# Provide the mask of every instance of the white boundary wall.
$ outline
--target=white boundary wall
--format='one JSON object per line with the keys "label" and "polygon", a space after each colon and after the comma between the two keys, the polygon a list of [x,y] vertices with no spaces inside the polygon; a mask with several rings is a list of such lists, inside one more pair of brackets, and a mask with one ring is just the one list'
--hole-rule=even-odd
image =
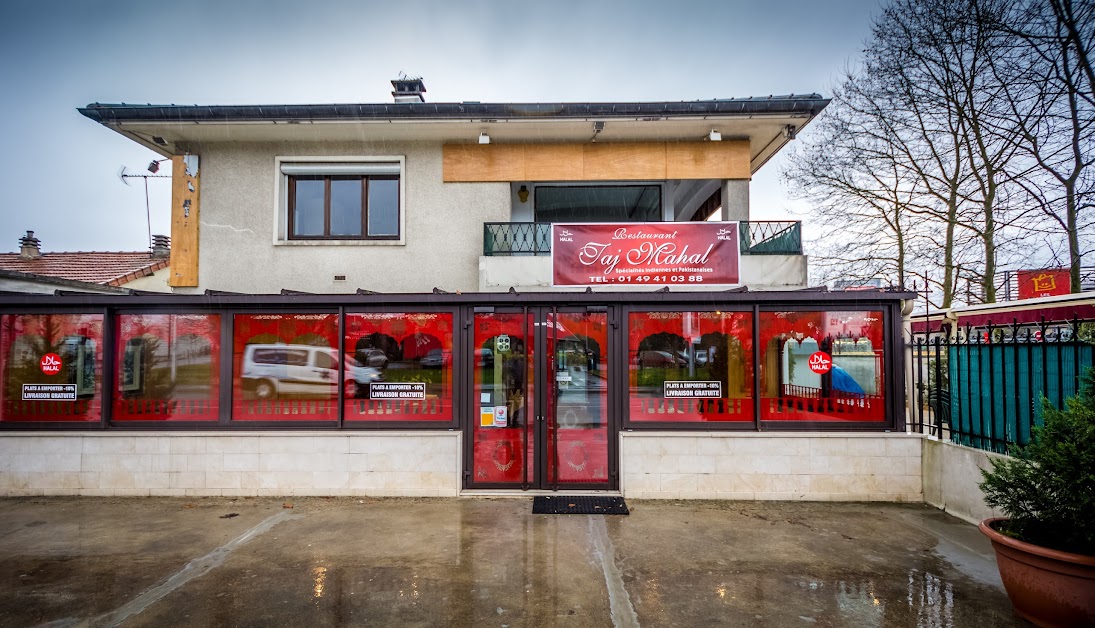
{"label": "white boundary wall", "polygon": [[621,432],[621,475],[624,496],[634,498],[922,502],[921,436],[898,433],[861,433]]}
{"label": "white boundary wall", "polygon": [[1004,457],[1002,455],[962,446],[924,436],[923,447],[924,502],[970,523],[977,523],[986,518],[1002,515],[984,503],[984,496],[978,485],[983,478],[979,470],[991,468],[990,459]]}
{"label": "white boundary wall", "polygon": [[[97,433],[19,432],[0,435],[0,495],[234,496],[303,495],[451,496],[460,495],[461,435],[457,432],[294,432],[290,433],[156,432]],[[870,434],[830,433],[623,432],[620,436],[622,493],[629,498],[872,501],[920,502],[925,500],[921,436],[896,433]]]}
{"label": "white boundary wall", "polygon": [[399,496],[457,496],[459,484],[460,436],[459,432],[382,432],[354,433],[306,432],[249,434],[212,432],[180,433],[149,432],[131,433],[7,433],[0,436],[0,495],[214,496],[349,495]]}

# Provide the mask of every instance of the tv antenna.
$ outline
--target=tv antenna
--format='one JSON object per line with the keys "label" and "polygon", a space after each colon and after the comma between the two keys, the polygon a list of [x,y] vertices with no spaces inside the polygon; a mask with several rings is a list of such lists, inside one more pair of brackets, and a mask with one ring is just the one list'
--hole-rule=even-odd
{"label": "tv antenna", "polygon": [[129,178],[139,178],[144,180],[144,188],[146,204],[146,223],[148,235],[149,249],[151,250],[153,246],[151,231],[150,209],[150,205],[148,185],[148,179],[153,178],[171,178],[171,175],[162,175],[156,174],[159,170],[159,164],[164,161],[168,161],[171,158],[158,159],[151,162],[147,169],[150,174],[132,174],[128,173],[125,166],[121,166],[117,174],[122,183],[129,187]]}

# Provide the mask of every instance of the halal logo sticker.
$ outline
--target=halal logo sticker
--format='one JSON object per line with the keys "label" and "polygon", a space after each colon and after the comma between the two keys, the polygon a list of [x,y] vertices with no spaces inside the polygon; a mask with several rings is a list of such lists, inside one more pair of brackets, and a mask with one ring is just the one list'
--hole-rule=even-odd
{"label": "halal logo sticker", "polygon": [[824,374],[829,372],[832,367],[832,361],[831,357],[827,352],[819,351],[814,353],[810,356],[808,364],[810,369],[817,374]]}
{"label": "halal logo sticker", "polygon": [[48,353],[41,358],[40,363],[40,368],[43,373],[47,375],[56,375],[61,371],[62,363],[60,356],[54,353]]}

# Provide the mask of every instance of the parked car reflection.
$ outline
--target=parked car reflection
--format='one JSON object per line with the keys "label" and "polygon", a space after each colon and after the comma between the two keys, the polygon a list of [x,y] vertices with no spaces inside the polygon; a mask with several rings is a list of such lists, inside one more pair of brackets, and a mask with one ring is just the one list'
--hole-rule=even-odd
{"label": "parked car reflection", "polygon": [[425,368],[439,368],[450,365],[451,361],[451,354],[445,352],[441,349],[433,349],[426,354],[420,361],[421,366]]}
{"label": "parked car reflection", "polygon": [[686,365],[688,360],[682,357],[676,356],[667,351],[653,350],[645,350],[637,353],[634,359],[635,364],[641,367],[654,367],[673,368]]}
{"label": "parked car reflection", "polygon": [[[296,395],[330,397],[337,383],[338,354],[336,349],[306,345],[254,344],[247,346],[244,353],[241,375],[245,395],[258,399],[271,399]],[[354,358],[347,356],[343,363],[347,395],[358,397],[367,396],[370,382],[381,381],[381,373],[377,368],[363,365]]]}
{"label": "parked car reflection", "polygon": [[369,349],[364,349],[356,351],[356,357],[357,361],[366,366],[382,369],[386,368],[389,364],[389,359],[385,352],[379,349],[373,348]]}

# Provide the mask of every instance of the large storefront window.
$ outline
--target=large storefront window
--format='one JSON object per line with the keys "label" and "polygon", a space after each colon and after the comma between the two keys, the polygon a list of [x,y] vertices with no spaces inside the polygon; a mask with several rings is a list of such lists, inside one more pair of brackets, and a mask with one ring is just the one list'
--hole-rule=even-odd
{"label": "large storefront window", "polygon": [[883,338],[883,315],[881,311],[790,311],[786,312],[762,312],[760,319],[760,343],[761,419],[773,421],[838,421],[885,422]]}
{"label": "large storefront window", "polygon": [[714,311],[700,312],[633,312],[628,316],[629,418],[631,422],[667,422],[754,421],[753,380],[752,317],[751,313]]}
{"label": "large storefront window", "polygon": [[0,316],[0,371],[3,381],[0,391],[0,421],[11,422],[44,421],[77,422],[96,422],[101,421],[103,345],[103,316],[95,314],[15,314]]}
{"label": "large storefront window", "polygon": [[[234,316],[233,361],[233,391],[232,420],[237,421],[338,421],[337,391],[339,366],[338,343],[338,314],[325,314],[238,314]],[[347,361],[343,367],[348,371],[359,367]],[[354,378],[346,377],[347,386],[355,382]]]}
{"label": "large storefront window", "polygon": [[453,315],[449,313],[360,313],[346,314],[345,352],[346,388],[344,421],[451,421],[453,414],[452,402],[453,382]]}
{"label": "large storefront window", "polygon": [[112,416],[113,421],[215,421],[219,419],[221,316],[216,314],[168,314],[126,315],[117,316],[117,332],[115,344],[115,385]]}

